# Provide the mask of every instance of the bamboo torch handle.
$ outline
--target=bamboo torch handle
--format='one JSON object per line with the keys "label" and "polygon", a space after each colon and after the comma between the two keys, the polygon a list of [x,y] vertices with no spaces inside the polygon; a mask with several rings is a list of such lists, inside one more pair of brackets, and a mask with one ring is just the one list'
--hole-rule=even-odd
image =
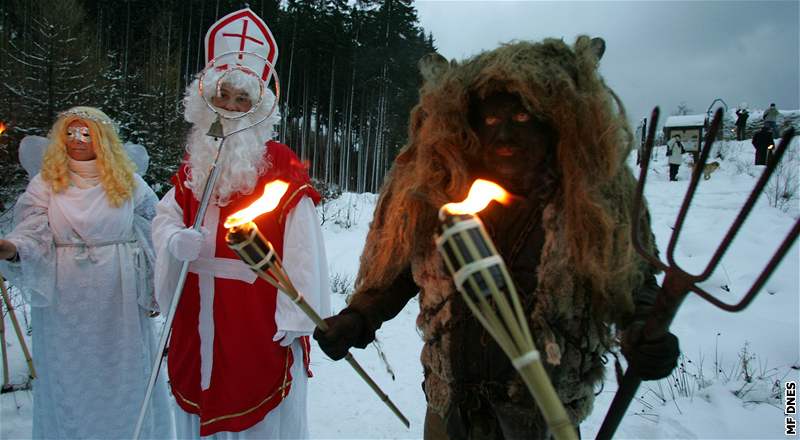
{"label": "bamboo torch handle", "polygon": [[311,319],[314,324],[324,331],[328,331],[328,325],[308,303],[305,299],[294,286],[289,279],[287,274],[285,273],[280,265],[280,261],[279,259],[275,270],[270,269],[268,272],[276,278],[278,282],[276,287],[280,290],[284,291],[307,316]]}
{"label": "bamboo torch handle", "polygon": [[[290,297],[295,303],[312,321],[318,327],[325,332],[330,328],[327,324],[296,289],[280,266],[280,262],[268,270],[272,278],[260,271],[256,272],[258,276],[282,291]],[[401,421],[408,429],[410,426],[410,422],[388,396],[353,357],[349,352],[345,355],[345,359],[356,372],[370,387]]]}
{"label": "bamboo torch handle", "polygon": [[[403,423],[409,429],[410,423],[395,404],[391,400],[388,396],[370,376],[349,352],[345,355],[345,359],[356,372]],[[301,308],[312,321],[323,331],[327,331],[330,327],[305,300],[293,286],[289,283],[289,290],[293,291],[290,295],[296,302],[297,306]]]}
{"label": "bamboo torch handle", "polygon": [[380,398],[392,411],[408,429],[410,426],[410,422],[402,413],[399,409],[374,381],[355,359],[349,351],[345,357],[345,359],[357,373],[372,389]]}
{"label": "bamboo torch handle", "polygon": [[565,409],[545,371],[541,361],[535,361],[522,368],[526,372],[520,375],[526,383],[540,409],[545,420],[555,439],[560,440],[578,440],[575,429]]}
{"label": "bamboo torch handle", "polygon": [[19,340],[28,366],[30,379],[34,379],[37,377],[32,358],[25,341],[17,319],[15,314],[14,309],[5,286],[5,280],[1,274],[0,277],[0,292],[2,293],[2,297],[5,302],[16,334]]}

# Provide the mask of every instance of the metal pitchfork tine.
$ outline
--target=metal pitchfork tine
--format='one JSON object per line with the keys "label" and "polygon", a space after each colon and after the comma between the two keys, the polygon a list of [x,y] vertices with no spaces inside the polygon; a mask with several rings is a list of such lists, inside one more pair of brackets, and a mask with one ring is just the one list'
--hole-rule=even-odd
{"label": "metal pitchfork tine", "polygon": [[[730,312],[740,311],[748,306],[788,251],[800,232],[800,220],[798,220],[747,293],[737,304],[724,303],[699,287],[698,283],[709,278],[749,214],[788,147],[795,133],[792,127],[785,132],[772,160],[768,164],[733,223],[703,272],[697,275],[690,274],[679,267],[674,258],[675,247],[705,164],[716,136],[720,128],[723,111],[718,109],[707,133],[699,162],[694,168],[689,186],[680,209],[667,249],[667,264],[644,249],[641,241],[638,220],[632,221],[632,241],[637,252],[650,263],[665,272],[665,278],[651,315],[645,324],[643,334],[657,337],[667,333],[680,305],[690,291],[717,307]],[[628,368],[596,438],[602,440],[611,439],[641,383],[641,378]],[[656,124],[660,110],[656,107],[652,112],[644,156],[633,207],[633,219],[640,219],[644,186],[654,142]]]}

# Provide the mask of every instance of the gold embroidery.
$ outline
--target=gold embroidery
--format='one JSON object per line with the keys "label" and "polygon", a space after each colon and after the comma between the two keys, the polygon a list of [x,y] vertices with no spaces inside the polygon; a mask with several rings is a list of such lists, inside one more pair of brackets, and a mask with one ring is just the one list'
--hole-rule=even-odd
{"label": "gold embroidery", "polygon": [[304,184],[295,190],[286,201],[283,205],[279,221],[280,223],[284,223],[287,213],[285,210],[286,207],[289,206],[291,201],[297,196],[300,191],[309,188],[313,188],[308,184]]}
{"label": "gold embroidery", "polygon": [[[175,186],[180,193],[181,197],[183,197],[185,183],[186,183],[184,179],[183,181],[181,175],[180,170],[180,166],[179,168],[175,175],[175,179],[178,181],[178,185]],[[186,171],[187,176],[188,175],[188,171]]]}
{"label": "gold embroidery", "polygon": [[201,427],[218,421],[246,415],[254,411],[272,399],[279,392],[281,392],[281,397],[285,396],[284,390],[291,385],[291,381],[288,381],[288,362],[289,350],[287,350],[285,362],[285,369],[283,381],[283,385],[255,406],[240,412],[232,414],[220,416],[201,423]]}
{"label": "gold embroidery", "polygon": [[176,390],[173,389],[174,393],[183,401],[186,403],[199,409],[199,405],[187,399],[181,394]]}

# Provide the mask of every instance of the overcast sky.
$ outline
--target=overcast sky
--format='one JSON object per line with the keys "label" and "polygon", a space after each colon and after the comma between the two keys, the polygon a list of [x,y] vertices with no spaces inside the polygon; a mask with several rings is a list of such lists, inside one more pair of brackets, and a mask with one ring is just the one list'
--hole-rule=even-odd
{"label": "overcast sky", "polygon": [[800,109],[800,0],[776,1],[567,1],[555,2],[533,1],[443,1],[417,0],[416,6],[422,27],[433,34],[438,51],[447,58],[461,60],[511,40],[540,40],[546,37],[563,38],[570,46],[580,34],[603,37],[608,45],[600,69],[608,85],[620,94],[632,122],[647,116],[655,105],[661,106],[661,122],[683,102],[696,114],[705,113],[716,97],[724,100],[731,110],[746,102],[750,109],[763,109],[774,101],[779,109]]}

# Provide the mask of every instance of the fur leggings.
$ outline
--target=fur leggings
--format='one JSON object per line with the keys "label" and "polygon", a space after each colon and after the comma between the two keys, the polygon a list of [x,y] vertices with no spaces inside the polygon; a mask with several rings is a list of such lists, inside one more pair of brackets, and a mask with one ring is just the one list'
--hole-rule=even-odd
{"label": "fur leggings", "polygon": [[[424,440],[516,440],[549,439],[553,438],[539,413],[532,417],[530,410],[510,403],[493,403],[483,400],[481,407],[466,414],[462,414],[459,410],[452,410],[444,420],[434,411],[428,408],[425,419],[424,428]],[[575,429],[580,439],[580,429],[576,425]]]}

